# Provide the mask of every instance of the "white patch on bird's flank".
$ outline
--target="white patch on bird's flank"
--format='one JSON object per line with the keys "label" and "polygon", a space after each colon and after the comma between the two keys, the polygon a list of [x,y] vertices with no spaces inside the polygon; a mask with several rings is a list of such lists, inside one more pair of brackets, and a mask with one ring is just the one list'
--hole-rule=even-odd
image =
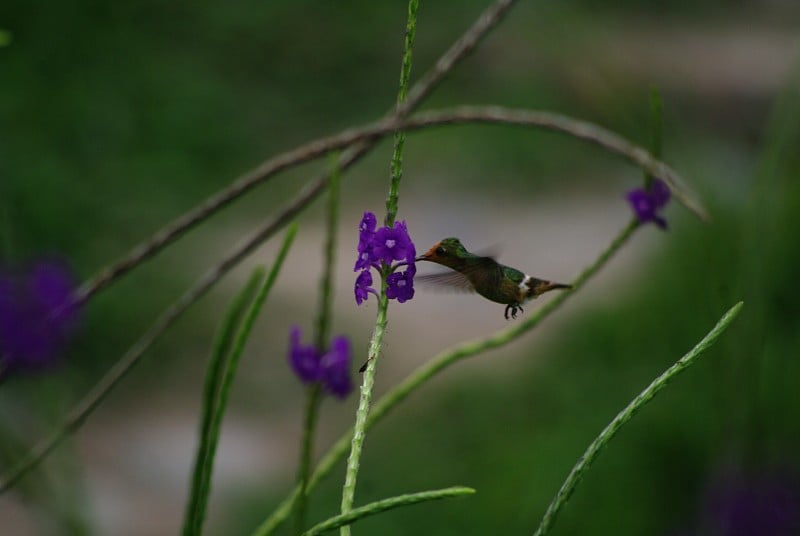
{"label": "white patch on bird's flank", "polygon": [[518,286],[520,290],[520,298],[521,296],[520,302],[528,298],[528,294],[530,290],[529,284],[528,284],[532,277],[526,274],[524,278]]}

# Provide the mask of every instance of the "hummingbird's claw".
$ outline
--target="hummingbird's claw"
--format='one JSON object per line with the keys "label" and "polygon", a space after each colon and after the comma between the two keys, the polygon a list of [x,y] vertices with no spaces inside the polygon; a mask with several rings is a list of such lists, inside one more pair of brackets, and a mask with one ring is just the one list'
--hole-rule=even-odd
{"label": "hummingbird's claw", "polygon": [[508,304],[505,310],[505,314],[504,315],[506,320],[510,319],[509,318],[509,311],[512,319],[516,319],[517,311],[524,312],[524,311],[521,305],[517,303],[513,304]]}

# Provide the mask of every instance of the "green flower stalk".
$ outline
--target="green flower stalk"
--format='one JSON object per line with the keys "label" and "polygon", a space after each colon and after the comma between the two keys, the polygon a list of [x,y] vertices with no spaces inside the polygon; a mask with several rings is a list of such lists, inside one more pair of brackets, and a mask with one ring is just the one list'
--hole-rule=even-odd
{"label": "green flower stalk", "polygon": [[[323,275],[320,282],[320,303],[316,326],[316,349],[322,349],[327,346],[330,328],[331,311],[333,298],[332,287],[333,270],[335,262],[336,236],[338,227],[339,214],[340,172],[338,162],[338,154],[332,152],[330,160],[332,167],[331,178],[328,186],[329,196],[327,219],[327,235],[324,254],[325,259]],[[307,486],[310,475],[313,452],[314,436],[322,392],[322,387],[318,382],[308,387],[306,398],[305,414],[301,444],[301,453],[298,471],[298,484],[300,492],[295,510],[295,534],[300,534],[305,530],[307,503]]]}
{"label": "green flower stalk", "polygon": [[[391,268],[385,265],[382,271],[381,284],[375,330],[370,344],[366,368],[364,374],[351,444],[351,451],[348,461],[342,494],[341,509],[342,516],[348,514],[353,508],[356,482],[360,464],[360,457],[365,436],[366,423],[370,406],[377,362],[381,350],[387,322],[388,299],[387,294],[387,279],[391,274]],[[408,6],[408,15],[397,103],[398,110],[406,99],[409,85],[413,48],[416,30],[416,23],[419,0],[410,0]],[[394,228],[399,196],[399,185],[402,175],[402,155],[404,144],[404,134],[399,130],[395,135],[394,149],[391,164],[391,183],[386,205],[387,210],[384,222],[386,227]],[[350,525],[343,525],[340,532],[342,536],[350,536]]]}

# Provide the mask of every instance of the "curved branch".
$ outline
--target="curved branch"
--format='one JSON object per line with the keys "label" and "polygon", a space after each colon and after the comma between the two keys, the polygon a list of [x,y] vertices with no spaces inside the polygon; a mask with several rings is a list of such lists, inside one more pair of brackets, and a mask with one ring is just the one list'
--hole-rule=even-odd
{"label": "curved branch", "polygon": [[[149,239],[133,249],[125,258],[104,270],[84,285],[76,299],[81,303],[143,261],[151,257],[190,229],[253,188],[282,171],[320,157],[329,152],[360,144],[353,152],[343,155],[342,168],[346,168],[359,158],[379,139],[398,130],[412,131],[441,126],[475,123],[490,124],[503,124],[538,128],[563,133],[596,145],[627,160],[668,184],[676,199],[703,220],[708,220],[708,213],[677,172],[643,148],[607,129],[595,124],[551,112],[490,106],[465,106],[448,110],[432,111],[418,114],[408,119],[392,117],[363,126],[346,130],[336,135],[318,139],[272,158],[238,179],[230,186],[214,195],[159,231]],[[324,188],[328,178],[326,174],[312,187],[308,202],[314,199]]]}

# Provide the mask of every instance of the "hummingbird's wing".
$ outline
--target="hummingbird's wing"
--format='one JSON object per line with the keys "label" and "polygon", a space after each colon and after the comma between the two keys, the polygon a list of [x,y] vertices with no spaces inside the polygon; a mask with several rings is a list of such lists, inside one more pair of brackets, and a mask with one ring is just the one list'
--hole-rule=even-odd
{"label": "hummingbird's wing", "polygon": [[423,286],[459,292],[472,293],[476,292],[475,284],[499,285],[502,275],[499,264],[491,257],[472,257],[470,264],[455,270],[414,277],[414,282],[420,282]]}
{"label": "hummingbird's wing", "polygon": [[459,272],[455,271],[447,271],[438,273],[414,276],[414,282],[419,283],[424,287],[433,289],[466,293],[475,293],[475,288],[466,276]]}

